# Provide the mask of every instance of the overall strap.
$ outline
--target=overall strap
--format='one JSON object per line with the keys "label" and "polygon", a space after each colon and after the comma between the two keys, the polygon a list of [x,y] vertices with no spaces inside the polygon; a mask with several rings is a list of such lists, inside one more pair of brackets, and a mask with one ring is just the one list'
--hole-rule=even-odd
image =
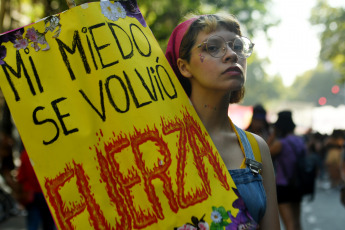
{"label": "overall strap", "polygon": [[242,144],[244,152],[245,152],[245,157],[244,162],[242,162],[241,168],[243,168],[246,166],[245,165],[250,169],[254,176],[255,175],[261,174],[262,166],[261,162],[256,161],[253,153],[252,148],[245,132],[241,129],[234,125],[236,129],[238,135]]}
{"label": "overall strap", "polygon": [[247,131],[245,131],[246,134],[252,148],[255,160],[259,162],[262,162],[261,155],[258,143],[253,134]]}
{"label": "overall strap", "polygon": [[246,134],[243,130],[239,128],[235,125],[234,125],[239,136],[244,149],[246,159],[247,158],[253,160],[255,160],[253,152],[249,141]]}

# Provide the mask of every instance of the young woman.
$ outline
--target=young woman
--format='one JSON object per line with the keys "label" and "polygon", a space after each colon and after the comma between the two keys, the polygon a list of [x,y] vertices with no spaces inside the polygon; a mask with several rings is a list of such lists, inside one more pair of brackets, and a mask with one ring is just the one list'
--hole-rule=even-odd
{"label": "young woman", "polygon": [[251,148],[247,146],[248,140],[243,131],[235,126],[228,117],[228,109],[229,103],[238,103],[244,95],[244,85],[246,74],[246,59],[251,55],[254,44],[247,38],[242,36],[239,23],[233,16],[226,14],[215,14],[211,15],[193,16],[175,28],[169,40],[166,56],[190,99],[196,111],[213,141],[236,185],[240,195],[244,201],[253,219],[260,224],[260,229],[269,229],[275,230],[280,228],[276,197],[275,178],[270,153],[267,145],[263,139],[254,134],[260,150],[262,161],[262,168],[261,175],[250,169],[245,163],[247,158],[253,160],[253,153]]}

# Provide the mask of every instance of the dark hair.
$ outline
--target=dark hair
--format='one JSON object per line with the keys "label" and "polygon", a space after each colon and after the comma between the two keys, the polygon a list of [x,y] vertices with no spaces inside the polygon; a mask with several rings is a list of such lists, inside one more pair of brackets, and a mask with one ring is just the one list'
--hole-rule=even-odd
{"label": "dark hair", "polygon": [[[190,15],[186,17],[188,18],[197,17],[197,19],[192,23],[182,39],[179,50],[179,57],[189,62],[191,57],[191,50],[194,46],[198,35],[201,31],[205,31],[206,33],[210,33],[220,28],[224,28],[230,31],[235,33],[240,36],[242,36],[240,25],[238,21],[234,16],[227,14],[211,14],[209,15],[204,15],[200,16]],[[244,95],[244,86],[239,90],[231,92],[230,103],[235,103],[240,102]],[[191,86],[189,80],[183,77],[178,79],[189,97],[191,94]]]}
{"label": "dark hair", "polygon": [[247,129],[247,130],[251,130],[252,128],[253,120],[259,120],[264,122],[265,129],[269,130],[269,124],[266,118],[266,115],[267,113],[264,107],[260,104],[255,104],[257,105],[253,106],[253,115],[250,124]]}
{"label": "dark hair", "polygon": [[292,112],[288,110],[284,111],[282,111],[278,113],[278,118],[274,126],[279,133],[279,137],[284,137],[288,135],[289,133],[293,133],[296,126],[292,118]]}

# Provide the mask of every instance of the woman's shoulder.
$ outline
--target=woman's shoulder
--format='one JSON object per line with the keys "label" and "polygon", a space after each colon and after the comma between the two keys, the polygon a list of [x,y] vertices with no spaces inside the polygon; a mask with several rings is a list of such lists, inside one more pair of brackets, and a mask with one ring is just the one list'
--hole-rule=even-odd
{"label": "woman's shoulder", "polygon": [[269,148],[267,142],[260,136],[256,134],[253,134],[253,135],[255,138],[258,144],[261,151],[268,152],[269,154]]}
{"label": "woman's shoulder", "polygon": [[258,145],[258,146],[260,153],[262,161],[263,162],[268,159],[271,159],[271,155],[270,154],[269,148],[265,140],[260,136],[256,134],[252,133],[250,133],[255,139]]}
{"label": "woman's shoulder", "polygon": [[[262,178],[267,178],[271,177],[274,173],[272,161],[272,159],[269,146],[268,145],[264,139],[260,136],[256,134],[252,133],[251,133],[254,137],[256,140],[259,147],[261,157],[261,161],[263,170],[262,176],[264,177]],[[272,179],[273,181],[275,180],[273,179]]]}

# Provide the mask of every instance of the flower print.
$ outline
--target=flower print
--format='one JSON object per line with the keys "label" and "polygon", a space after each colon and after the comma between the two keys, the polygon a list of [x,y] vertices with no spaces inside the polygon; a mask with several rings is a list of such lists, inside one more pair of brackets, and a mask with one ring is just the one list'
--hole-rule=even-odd
{"label": "flower print", "polygon": [[53,32],[59,24],[60,21],[58,17],[54,16],[50,16],[52,17],[48,17],[44,20],[45,22],[45,32],[49,31]]}
{"label": "flower print", "polygon": [[6,57],[7,53],[7,49],[6,48],[2,43],[12,42],[13,43],[15,48],[26,47],[27,45],[25,40],[23,41],[17,42],[16,38],[17,39],[23,39],[22,35],[24,32],[24,28],[21,28],[16,30],[0,35],[0,65],[2,65],[6,63],[2,60]]}
{"label": "flower print", "polygon": [[58,28],[54,33],[53,38],[57,38],[60,34],[61,30],[60,17],[60,15],[56,16],[51,16],[47,17],[44,21],[45,21],[45,29],[44,33],[47,33],[49,31],[53,32],[58,26]]}
{"label": "flower print", "polygon": [[225,229],[228,230],[238,230],[238,226],[241,224],[246,223],[242,221],[246,221],[246,220],[243,215],[243,212],[242,214],[240,210],[239,212],[236,217],[236,218],[230,213],[232,212],[228,212],[230,219],[231,219],[231,223],[228,225],[227,225]]}
{"label": "flower print", "polygon": [[23,39],[22,34],[23,36],[24,31],[19,30],[14,33],[15,38],[21,40],[19,39]]}
{"label": "flower print", "polygon": [[136,18],[142,25],[144,27],[148,26],[147,25],[146,22],[143,17],[138,7],[137,2],[136,0],[131,0],[133,1],[121,1],[121,5],[122,5],[126,12],[128,17]]}
{"label": "flower print", "polygon": [[11,41],[13,44],[16,38],[14,34],[15,33],[7,33],[5,34],[4,34],[0,36],[0,44],[4,43],[8,43],[6,42]]}
{"label": "flower print", "polygon": [[125,18],[126,16],[126,12],[125,10],[119,2],[115,2],[112,4],[116,6],[116,14],[117,14],[119,18]]}
{"label": "flower print", "polygon": [[31,47],[33,47],[34,48],[36,52],[40,50],[40,47],[39,47],[37,42],[33,43],[32,42]]}
{"label": "flower print", "polygon": [[54,35],[51,37],[55,38],[59,37],[59,36],[61,32],[61,26],[60,26],[57,31],[55,31]]}
{"label": "flower print", "polygon": [[38,35],[35,29],[33,27],[28,29],[27,30],[25,37],[26,38],[29,40],[31,40],[33,42],[38,42]]}
{"label": "flower print", "polygon": [[45,51],[50,49],[50,47],[47,41],[46,42],[45,34],[41,33],[39,33],[38,43],[42,45],[46,45],[46,48],[42,49],[42,51]]}
{"label": "flower print", "polygon": [[229,218],[228,213],[224,207],[223,206],[217,207],[212,206],[211,218],[212,222],[211,223],[210,229],[213,230],[218,230],[222,229],[223,230],[225,226],[226,226],[229,224],[228,220]]}
{"label": "flower print", "polygon": [[28,46],[29,42],[25,39],[17,39],[19,40],[15,40],[14,45],[14,46],[17,50],[24,49]]}
{"label": "flower print", "polygon": [[198,225],[198,229],[201,230],[209,230],[209,224],[206,222],[199,222]]}
{"label": "flower print", "polygon": [[0,48],[0,65],[6,64],[5,63],[3,60],[6,56],[7,52],[6,47],[1,45]]}
{"label": "flower print", "polygon": [[11,31],[1,35],[0,38],[0,46],[2,43],[6,43],[10,41],[10,42],[15,43],[16,38],[17,39],[21,39],[23,38],[22,35],[24,32],[24,28],[21,28],[14,31]]}
{"label": "flower print", "polygon": [[45,51],[51,48],[50,47],[45,38],[45,33],[41,33],[36,30],[33,28],[28,28],[25,37],[30,42],[32,42],[31,47],[33,47],[37,53],[41,48],[39,45],[39,44],[43,45],[47,45],[45,46],[47,47],[41,50]]}
{"label": "flower print", "polygon": [[222,221],[222,217],[220,213],[217,211],[213,211],[211,214],[211,219],[216,223],[220,223]]}
{"label": "flower print", "polygon": [[177,230],[197,230],[197,228],[189,224],[186,224],[176,229]]}
{"label": "flower print", "polygon": [[236,195],[237,195],[238,199],[235,200],[232,205],[233,205],[234,208],[242,210],[245,210],[246,208],[245,204],[243,200],[240,196],[240,195],[237,189],[236,188],[232,188]]}
{"label": "flower print", "polygon": [[54,31],[56,27],[60,25],[60,21],[59,17],[55,16],[52,16],[49,22],[50,22],[50,24],[48,28],[52,33]]}
{"label": "flower print", "polygon": [[209,226],[207,222],[204,221],[205,214],[200,220],[196,217],[194,216],[193,215],[191,219],[192,223],[188,223],[183,225],[183,226],[176,228],[173,229],[178,230],[209,230]]}
{"label": "flower print", "polygon": [[258,229],[259,226],[257,224],[253,219],[244,212],[240,210],[236,217],[236,218],[231,215],[229,211],[229,215],[232,222],[228,225],[226,226],[225,230],[254,230]]}
{"label": "flower print", "polygon": [[227,230],[236,230],[240,229],[243,230],[247,229],[250,230],[254,230],[258,228],[258,226],[254,219],[251,216],[246,206],[237,189],[233,188],[233,190],[238,197],[233,203],[233,207],[239,209],[239,211],[236,216],[235,218],[230,211],[228,211],[228,215],[231,219],[231,223],[224,228]]}
{"label": "flower print", "polygon": [[126,12],[125,10],[119,2],[117,2],[111,3],[110,1],[106,0],[105,1],[101,1],[100,6],[101,4],[101,9],[104,16],[108,18],[109,20],[116,21],[120,18],[125,18],[126,16]]}

